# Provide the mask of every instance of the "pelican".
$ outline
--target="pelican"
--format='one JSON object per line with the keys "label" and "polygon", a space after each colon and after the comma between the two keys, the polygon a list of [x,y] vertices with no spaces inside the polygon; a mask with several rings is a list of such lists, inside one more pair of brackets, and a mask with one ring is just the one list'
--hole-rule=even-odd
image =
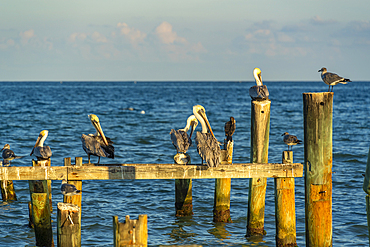
{"label": "pelican", "polygon": [[288,152],[289,150],[289,146],[291,146],[291,150],[292,150],[292,146],[297,144],[301,144],[299,143],[303,142],[296,137],[297,136],[291,135],[287,132],[286,132],[282,134],[284,143],[288,145]]}
{"label": "pelican", "polygon": [[250,98],[251,96],[252,100],[263,100],[268,99],[269,93],[267,88],[266,85],[263,85],[262,80],[261,74],[261,70],[259,68],[255,68],[253,72],[254,77],[257,85],[256,86],[252,86],[249,90]]}
{"label": "pelican", "polygon": [[9,166],[11,161],[15,159],[23,158],[25,156],[16,156],[14,152],[11,149],[10,151],[10,146],[9,144],[5,144],[3,148],[0,151],[2,151],[3,165],[5,166]]}
{"label": "pelican", "polygon": [[61,188],[61,192],[63,195],[70,196],[78,194],[80,194],[81,191],[76,189],[75,185],[69,184],[67,182],[64,178],[62,181]]}
{"label": "pelican", "polygon": [[[188,149],[192,144],[191,138],[193,133],[195,129],[198,124],[198,121],[194,115],[191,115],[187,120],[187,124],[184,129],[181,129],[177,130],[171,129],[170,133],[172,142],[175,147],[177,151],[177,153],[186,153]],[[190,136],[186,133],[190,130],[189,129],[191,130],[190,135]]]}
{"label": "pelican", "polygon": [[232,135],[234,134],[236,127],[236,122],[234,118],[235,117],[230,117],[230,121],[226,122],[225,126],[224,130],[225,128],[226,142],[226,143],[230,141],[232,141]]}
{"label": "pelican", "polygon": [[[350,81],[352,80],[341,77],[334,73],[328,72],[327,73],[327,69],[324,67],[317,71],[320,72],[321,72],[321,77],[325,84],[329,85],[328,93],[329,92],[332,92],[333,88],[333,86],[338,84],[339,83],[343,84],[347,84],[347,82],[352,82]],[[330,85],[331,87],[332,85],[332,90],[330,91]]]}
{"label": "pelican", "polygon": [[42,130],[39,135],[35,144],[30,154],[30,157],[32,154],[37,157],[37,160],[43,160],[48,159],[52,156],[52,152],[49,146],[44,146],[44,143],[46,139],[48,136],[48,130]]}
{"label": "pelican", "polygon": [[82,134],[81,138],[82,144],[83,149],[84,149],[88,156],[88,161],[90,164],[90,155],[98,156],[99,157],[98,161],[98,165],[100,161],[100,157],[105,157],[114,159],[114,151],[113,142],[109,139],[111,138],[105,137],[105,136],[102,129],[100,125],[99,119],[96,115],[92,114],[88,115],[88,116],[92,124],[96,130],[96,134],[90,134],[88,135]]}
{"label": "pelican", "polygon": [[202,128],[202,132],[197,131],[195,140],[197,145],[197,149],[200,156],[202,160],[202,165],[204,159],[209,167],[217,167],[220,162],[221,149],[217,140],[214,135],[206,115],[204,106],[198,105],[194,105],[193,108],[193,113],[198,120],[201,124]]}

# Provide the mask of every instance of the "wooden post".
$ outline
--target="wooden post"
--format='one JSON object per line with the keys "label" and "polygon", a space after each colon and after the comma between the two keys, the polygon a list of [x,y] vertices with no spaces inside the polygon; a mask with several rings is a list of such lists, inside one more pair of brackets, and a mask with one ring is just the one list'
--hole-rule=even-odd
{"label": "wooden post", "polygon": [[80,208],[76,205],[68,203],[61,203],[61,202],[57,204],[57,247],[81,247],[81,213]]}
{"label": "wooden post", "polygon": [[[268,163],[269,130],[270,124],[270,110],[271,102],[270,100],[256,101],[252,100],[251,105],[251,134],[250,163]],[[267,182],[267,178],[251,178],[249,181],[248,206],[247,221],[247,237],[257,235],[265,235],[266,233],[264,229],[264,220],[265,198]]]}
{"label": "wooden post", "polygon": [[303,93],[304,130],[304,152],[305,186],[305,214],[306,236],[306,246],[332,246],[333,241],[332,234],[332,123],[333,101],[334,92],[326,92],[324,93]]}
{"label": "wooden post", "polygon": [[[29,181],[30,194],[32,207],[32,221],[34,225],[36,240],[36,246],[54,246],[52,228],[51,221],[50,200],[47,180],[36,180],[34,181]],[[37,162],[33,160],[33,166],[42,165],[42,161]]]}
{"label": "wooden post", "polygon": [[[193,215],[192,194],[192,179],[175,179],[175,201],[176,215],[177,217],[188,216]],[[189,154],[186,154],[189,161],[188,164],[190,164],[191,163]],[[175,161],[179,160],[180,161],[183,159],[174,159],[176,164],[179,164]],[[179,153],[175,156],[182,155],[184,154]]]}
{"label": "wooden post", "polygon": [[365,176],[363,185],[363,189],[367,194],[365,200],[366,198],[366,204],[367,218],[369,237],[369,246],[370,244],[370,149],[369,147],[368,158],[367,163]]}
{"label": "wooden post", "polygon": [[[294,192],[295,188],[294,178],[274,178],[275,196],[275,209],[276,231],[276,246],[281,247],[292,246],[297,246],[296,241],[296,228],[295,205],[295,196]],[[293,163],[293,151],[283,151],[282,160],[282,164]]]}
{"label": "wooden post", "polygon": [[12,180],[4,180],[0,181],[0,182],[2,198],[3,201],[10,200],[16,201],[17,199],[14,188],[14,185]]}
{"label": "wooden post", "polygon": [[[230,200],[231,182],[231,178],[221,178],[219,179],[215,179],[215,191],[214,198],[213,221],[216,222],[227,222],[231,223],[232,221],[230,215]],[[220,151],[225,154],[221,156],[221,164],[232,164],[233,145],[233,141],[229,141],[226,145],[226,149]]]}
{"label": "wooden post", "polygon": [[28,202],[29,217],[29,222],[28,226],[31,228],[34,228],[34,225],[32,217],[32,203],[30,202]]}
{"label": "wooden post", "polygon": [[[65,203],[69,203],[74,204],[80,207],[81,209],[82,195],[82,181],[80,180],[68,180],[68,183],[76,186],[76,189],[81,190],[81,193],[77,195],[69,196],[64,196],[63,202]],[[75,160],[75,166],[82,166],[82,157],[76,157]],[[69,157],[64,159],[64,165],[67,166],[71,166],[71,158]]]}
{"label": "wooden post", "polygon": [[138,220],[130,220],[129,215],[126,215],[124,224],[118,221],[118,216],[113,216],[113,221],[114,247],[126,246],[139,247],[146,247],[147,245],[148,234],[147,227],[147,215],[139,215]]}

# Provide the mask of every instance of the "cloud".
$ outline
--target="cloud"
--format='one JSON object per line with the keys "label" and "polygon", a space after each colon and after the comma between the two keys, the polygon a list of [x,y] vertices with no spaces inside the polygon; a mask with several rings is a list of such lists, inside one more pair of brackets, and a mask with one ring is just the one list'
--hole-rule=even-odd
{"label": "cloud", "polygon": [[[134,28],[130,28],[126,23],[118,23],[117,26],[117,28],[119,28],[121,36],[122,35],[123,35],[128,38],[132,45],[133,44],[137,44],[143,42],[147,36],[147,34],[138,30]],[[113,36],[115,36],[115,33],[113,33]]]}
{"label": "cloud", "polygon": [[23,32],[20,32],[19,34],[21,38],[21,43],[25,45],[26,44],[28,43],[31,38],[35,38],[36,36],[33,29],[28,30]]}
{"label": "cloud", "polygon": [[172,25],[167,22],[163,22],[155,29],[155,33],[160,41],[164,44],[172,44],[176,42],[177,43],[186,44],[187,42],[187,40],[185,38],[181,37],[178,36],[177,33],[172,30]]}
{"label": "cloud", "polygon": [[337,21],[332,19],[326,20],[322,19],[321,17],[316,15],[315,17],[314,15],[314,17],[310,19],[310,23],[316,25],[324,25],[337,23]]}

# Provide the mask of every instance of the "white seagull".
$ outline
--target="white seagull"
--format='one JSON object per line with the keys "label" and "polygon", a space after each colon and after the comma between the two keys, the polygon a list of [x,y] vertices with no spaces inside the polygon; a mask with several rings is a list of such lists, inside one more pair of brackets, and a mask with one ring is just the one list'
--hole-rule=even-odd
{"label": "white seagull", "polygon": [[256,86],[252,86],[249,90],[250,98],[251,96],[252,100],[263,100],[268,99],[269,93],[266,85],[263,85],[262,80],[261,74],[261,70],[259,68],[255,68],[253,72],[254,77],[257,85]]}
{"label": "white seagull", "polygon": [[303,142],[296,137],[297,136],[291,135],[287,132],[286,132],[282,134],[284,143],[288,145],[288,152],[289,150],[289,146],[291,146],[291,150],[292,150],[292,146],[297,144],[301,144],[299,143]]}
{"label": "white seagull", "polygon": [[[324,82],[328,85],[329,85],[329,89],[328,92],[331,92],[332,92],[333,88],[333,86],[338,84],[339,83],[343,84],[347,84],[347,82],[352,82],[350,81],[352,80],[341,77],[335,73],[327,72],[327,69],[324,67],[317,71],[320,72],[321,72],[321,77]],[[332,90],[330,91],[330,86],[332,86]]]}

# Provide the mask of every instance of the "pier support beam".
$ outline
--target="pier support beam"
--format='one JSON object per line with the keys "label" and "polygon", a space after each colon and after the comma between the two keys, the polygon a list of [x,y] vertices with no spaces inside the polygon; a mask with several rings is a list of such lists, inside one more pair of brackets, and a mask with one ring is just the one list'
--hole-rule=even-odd
{"label": "pier support beam", "polygon": [[81,247],[81,213],[80,208],[76,205],[68,203],[58,203],[57,208],[57,247]]}
{"label": "pier support beam", "polygon": [[[215,179],[215,193],[214,198],[213,221],[216,222],[228,222],[228,223],[232,222],[230,215],[230,202],[231,182],[231,178],[221,178],[219,179]],[[221,150],[222,154],[221,155],[221,164],[232,164],[233,148],[233,141],[229,141],[225,146],[226,146],[224,150]]]}
{"label": "pier support beam", "polygon": [[[81,191],[81,193],[76,195],[70,196],[64,196],[63,198],[63,202],[66,203],[70,203],[79,206],[80,210],[81,209],[82,195],[82,181],[80,180],[68,180],[67,182],[70,184],[75,185],[77,189]],[[76,157],[75,160],[75,167],[82,166],[82,157]],[[71,159],[69,156],[68,158],[64,158],[64,166],[71,166]]]}
{"label": "pier support beam", "polygon": [[329,92],[323,93],[303,93],[304,130],[304,152],[305,186],[305,214],[306,236],[306,245],[311,247],[316,246],[321,247],[328,246],[332,246],[333,241],[332,234],[332,133],[333,99],[334,93]]}
{"label": "pier support beam", "polygon": [[[295,187],[294,178],[274,178],[275,196],[275,211],[276,233],[276,246],[281,247],[292,247],[297,246],[296,241],[296,227],[295,204]],[[293,151],[283,151],[282,160],[282,164],[293,163]]]}
{"label": "pier support beam", "polygon": [[14,189],[14,185],[12,180],[4,180],[0,181],[0,182],[2,198],[3,201],[11,200],[16,201],[17,199],[16,194]]}
{"label": "pier support beam", "polygon": [[129,214],[125,218],[125,222],[121,223],[118,220],[118,216],[113,216],[113,230],[114,238],[113,242],[115,247],[126,246],[139,247],[146,247],[147,245],[148,234],[147,227],[147,215],[139,215],[138,220],[130,220]]}
{"label": "pier support beam", "polygon": [[[175,202],[176,216],[179,217],[188,216],[193,215],[192,192],[192,179],[175,179]],[[177,155],[176,153],[174,160],[176,164],[180,164],[184,165],[187,163],[183,160],[188,160],[187,164],[191,164],[191,159],[189,155],[187,154],[178,153]],[[183,157],[183,159],[179,158],[176,157]]]}
{"label": "pier support beam", "polygon": [[369,246],[370,244],[370,149],[369,147],[368,158],[367,163],[365,176],[363,185],[363,189],[367,194],[365,200],[366,198],[366,204],[367,218],[369,237]]}
{"label": "pier support beam", "polygon": [[[270,126],[270,111],[271,101],[269,100],[258,101],[252,100],[251,105],[251,134],[250,163],[268,163],[269,132]],[[264,224],[265,196],[266,192],[267,180],[266,178],[251,178],[249,181],[248,206],[247,221],[247,237],[257,235],[265,235]]]}

